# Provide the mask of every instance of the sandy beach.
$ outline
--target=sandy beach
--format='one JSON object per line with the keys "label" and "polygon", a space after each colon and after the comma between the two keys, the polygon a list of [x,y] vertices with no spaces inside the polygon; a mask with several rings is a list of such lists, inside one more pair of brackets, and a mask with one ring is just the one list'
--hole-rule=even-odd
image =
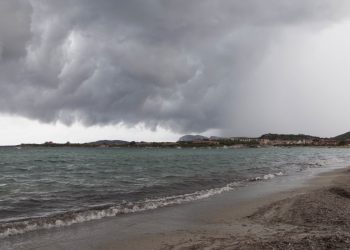
{"label": "sandy beach", "polygon": [[187,232],[182,235],[173,235],[169,237],[159,249],[350,249],[350,169],[345,169],[322,174],[308,182],[306,186],[285,192],[278,193],[256,200],[245,202],[227,211],[222,212],[217,216],[222,218],[212,224],[208,223],[206,229],[201,232]]}
{"label": "sandy beach", "polygon": [[[282,194],[281,193],[269,199],[278,199],[261,206],[260,201],[245,204],[251,209],[239,208],[245,211],[234,220],[227,219],[227,223],[233,223],[227,228],[225,233],[217,232],[208,230],[207,234],[199,235],[192,235],[177,243],[168,245],[161,249],[350,249],[350,170],[346,169],[323,174],[315,178],[305,187]],[[252,208],[257,210],[250,214]],[[236,213],[235,208],[231,212]]]}
{"label": "sandy beach", "polygon": [[133,214],[84,223],[62,228],[32,232],[7,238],[3,241],[1,249],[349,249],[350,242],[350,169],[341,169],[321,174],[307,181],[285,180],[269,183],[253,185],[234,192],[229,192],[209,199],[181,205],[168,207],[142,213]]}

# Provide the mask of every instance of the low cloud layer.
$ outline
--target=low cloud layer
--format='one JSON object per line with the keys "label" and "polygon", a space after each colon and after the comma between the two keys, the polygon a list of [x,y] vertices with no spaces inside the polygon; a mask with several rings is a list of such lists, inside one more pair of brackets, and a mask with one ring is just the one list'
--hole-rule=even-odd
{"label": "low cloud layer", "polygon": [[[48,123],[59,121],[68,124],[79,122],[87,126],[124,123],[130,127],[141,122],[152,128],[159,126],[178,132],[202,132],[212,128],[227,131],[231,126],[242,134],[249,126],[248,133],[260,132],[248,117],[260,114],[252,104],[245,110],[240,109],[249,97],[251,103],[262,93],[271,93],[277,87],[252,77],[282,37],[289,31],[296,35],[317,32],[346,19],[350,9],[350,1],[310,0],[291,1],[283,0],[247,0],[241,1],[181,0],[177,1],[165,0],[103,0],[99,1],[87,0],[2,0],[0,6],[0,112],[22,116]],[[249,96],[249,90],[262,89],[259,93]],[[270,63],[277,67],[280,61]],[[265,85],[272,87],[267,92]],[[273,110],[274,104],[268,106]]]}

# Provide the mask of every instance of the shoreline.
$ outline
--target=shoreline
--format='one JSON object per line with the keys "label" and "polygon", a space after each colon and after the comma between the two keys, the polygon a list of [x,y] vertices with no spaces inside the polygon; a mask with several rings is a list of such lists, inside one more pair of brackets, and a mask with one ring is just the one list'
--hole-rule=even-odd
{"label": "shoreline", "polygon": [[224,221],[230,225],[221,231],[208,230],[201,235],[192,234],[187,240],[183,239],[174,244],[169,244],[160,249],[200,249],[204,248],[211,249],[347,249],[350,245],[350,167],[322,173],[307,182],[305,186],[266,196],[265,201],[257,200],[249,201],[238,208],[234,208],[223,215]]}
{"label": "shoreline", "polygon": [[[132,214],[83,223],[61,228],[32,232],[22,235],[14,236],[4,240],[4,249],[166,249],[199,249],[204,248],[217,249],[251,249],[261,245],[261,249],[284,249],[288,244],[303,244],[300,248],[296,245],[290,249],[302,249],[313,244],[321,244],[326,236],[335,244],[350,244],[350,236],[345,234],[338,225],[309,224],[305,226],[302,219],[309,219],[301,217],[298,226],[284,219],[291,214],[299,214],[296,210],[305,211],[310,208],[299,205],[293,208],[294,203],[301,200],[308,201],[310,206],[316,205],[315,212],[332,208],[326,201],[335,199],[345,206],[350,206],[350,200],[346,198],[348,190],[347,181],[350,181],[350,172],[348,168],[332,170],[319,174],[310,180],[287,180],[282,178],[270,183],[259,183],[232,192],[228,192],[209,199]],[[331,229],[338,230],[338,235],[324,234]],[[316,198],[318,194],[323,194],[325,203]],[[345,229],[349,225],[343,215]],[[315,245],[319,249],[323,249],[321,245]],[[301,234],[303,238],[295,241]],[[282,209],[285,214],[279,214]]]}

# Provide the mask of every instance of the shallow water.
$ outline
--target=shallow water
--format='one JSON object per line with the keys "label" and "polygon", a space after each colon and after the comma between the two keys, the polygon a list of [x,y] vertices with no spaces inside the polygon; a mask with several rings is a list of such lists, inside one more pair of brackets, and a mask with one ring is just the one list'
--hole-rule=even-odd
{"label": "shallow water", "polygon": [[2,237],[33,230],[68,225],[79,222],[126,213],[142,211],[204,198],[247,185],[252,181],[268,181],[273,178],[296,175],[301,172],[312,169],[324,169],[347,166],[350,159],[350,150],[338,148],[273,148],[239,149],[208,148],[194,149],[178,149],[90,148],[26,148],[19,150],[12,148],[0,148],[0,233]]}

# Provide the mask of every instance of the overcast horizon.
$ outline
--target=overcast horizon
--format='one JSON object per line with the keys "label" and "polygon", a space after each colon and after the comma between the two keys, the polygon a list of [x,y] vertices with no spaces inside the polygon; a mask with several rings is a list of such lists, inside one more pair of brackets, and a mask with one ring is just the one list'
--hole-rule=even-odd
{"label": "overcast horizon", "polygon": [[350,131],[350,116],[346,114],[350,103],[350,74],[347,69],[350,64],[350,2],[345,0],[336,1],[326,0],[267,0],[223,1],[197,0],[188,1],[152,0],[74,0],[1,0],[0,5],[0,145],[14,145],[22,143],[42,143],[46,141],[65,142],[85,142],[106,139],[145,141],[175,141],[184,134],[199,134],[221,136],[247,136],[256,137],[266,133],[305,134],[323,137],[331,137]]}

